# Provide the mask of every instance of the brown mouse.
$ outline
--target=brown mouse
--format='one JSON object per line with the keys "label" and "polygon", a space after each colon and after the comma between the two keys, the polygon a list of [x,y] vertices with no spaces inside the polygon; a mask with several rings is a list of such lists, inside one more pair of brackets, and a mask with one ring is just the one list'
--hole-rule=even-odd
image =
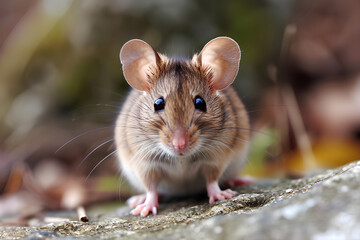
{"label": "brown mouse", "polygon": [[234,184],[242,182],[237,177],[246,161],[249,144],[250,129],[248,116],[244,106],[234,89],[230,85],[237,75],[241,54],[238,44],[229,37],[218,37],[207,43],[200,53],[187,60],[179,59],[172,59],[156,52],[152,47],[142,40],[134,39],[125,43],[120,52],[120,59],[126,80],[133,88],[126,100],[116,122],[115,137],[119,161],[123,173],[132,185],[145,193],[129,199],[133,214],[147,216],[150,212],[157,215],[158,199],[158,194],[175,196],[199,193],[206,190],[208,194],[210,203],[233,197],[236,193],[229,189],[221,190],[219,184]]}

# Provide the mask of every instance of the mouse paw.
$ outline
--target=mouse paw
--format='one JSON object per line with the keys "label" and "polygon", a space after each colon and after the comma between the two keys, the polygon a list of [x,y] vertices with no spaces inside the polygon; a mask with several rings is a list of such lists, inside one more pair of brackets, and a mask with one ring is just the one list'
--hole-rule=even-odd
{"label": "mouse paw", "polygon": [[141,195],[136,195],[131,197],[126,201],[128,205],[132,208],[134,208],[139,205],[144,203],[146,199],[146,194],[139,194]]}
{"label": "mouse paw", "polygon": [[222,200],[229,199],[236,195],[236,192],[231,190],[232,189],[221,190],[218,184],[218,182],[214,181],[215,182],[208,183],[207,186],[207,190],[209,198],[209,203],[212,204],[217,200]]}
{"label": "mouse paw", "polygon": [[231,190],[232,189],[229,189],[225,190],[220,190],[220,191],[210,195],[209,193],[209,203],[212,204],[217,200],[222,200],[229,199],[236,195],[236,192]]}
{"label": "mouse paw", "polygon": [[238,186],[243,186],[250,185],[254,182],[253,181],[252,179],[249,179],[237,177],[236,178],[230,179],[226,181],[225,182],[226,185],[231,188]]}
{"label": "mouse paw", "polygon": [[156,215],[157,213],[157,208],[158,208],[157,204],[150,203],[146,203],[146,202],[144,203],[139,205],[134,209],[130,212],[134,215],[139,215],[139,214],[143,217],[144,217],[148,216],[151,211],[153,215]]}
{"label": "mouse paw", "polygon": [[157,193],[152,192],[148,192],[146,195],[146,197],[145,202],[142,203],[136,206],[137,207],[130,212],[134,215],[139,215],[139,214],[143,217],[144,217],[148,216],[151,211],[153,215],[155,215],[157,214],[158,202],[158,197]]}

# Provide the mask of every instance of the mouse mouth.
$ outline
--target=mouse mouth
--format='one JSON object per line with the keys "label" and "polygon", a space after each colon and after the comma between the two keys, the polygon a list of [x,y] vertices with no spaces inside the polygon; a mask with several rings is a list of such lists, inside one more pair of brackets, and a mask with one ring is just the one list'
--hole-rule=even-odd
{"label": "mouse mouth", "polygon": [[185,157],[192,154],[191,153],[190,148],[182,149],[177,149],[170,145],[162,143],[160,143],[160,147],[161,151],[168,155],[170,157],[178,157],[180,158]]}
{"label": "mouse mouth", "polygon": [[173,148],[172,151],[174,154],[174,155],[179,156],[186,156],[188,152],[187,148],[183,149],[179,149]]}
{"label": "mouse mouth", "polygon": [[172,157],[179,158],[186,158],[192,155],[198,151],[199,147],[202,147],[198,144],[192,145],[194,144],[189,145],[185,148],[184,149],[180,149],[174,148],[174,146],[167,144],[161,144],[161,149],[170,156]]}

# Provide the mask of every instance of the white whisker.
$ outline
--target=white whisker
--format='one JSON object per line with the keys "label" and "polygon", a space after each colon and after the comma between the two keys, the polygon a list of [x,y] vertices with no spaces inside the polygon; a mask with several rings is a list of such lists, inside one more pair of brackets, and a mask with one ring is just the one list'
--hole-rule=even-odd
{"label": "white whisker", "polygon": [[99,145],[95,148],[89,153],[88,153],[80,163],[79,166],[81,166],[86,159],[93,153],[98,149],[104,145],[112,141],[114,141],[113,137],[112,139],[110,139],[106,141]]}
{"label": "white whisker", "polygon": [[105,157],[98,163],[96,165],[87,176],[85,180],[86,181],[87,181],[89,177],[96,168],[105,160],[112,155],[118,151],[118,149],[115,150],[109,154]]}

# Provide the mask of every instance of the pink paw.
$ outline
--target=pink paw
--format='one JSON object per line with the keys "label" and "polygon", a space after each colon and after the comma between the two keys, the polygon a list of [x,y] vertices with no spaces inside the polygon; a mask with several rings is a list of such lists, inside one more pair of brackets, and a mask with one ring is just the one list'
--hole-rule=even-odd
{"label": "pink paw", "polygon": [[229,199],[236,195],[236,192],[231,190],[232,189],[222,190],[221,190],[219,186],[217,181],[213,181],[215,182],[208,183],[207,186],[207,190],[209,198],[209,203],[212,204],[217,200],[222,200]]}
{"label": "pink paw", "polygon": [[144,203],[146,199],[146,194],[141,194],[139,195],[133,196],[131,197],[126,201],[128,205],[132,208],[134,208],[139,205]]}
{"label": "pink paw", "polygon": [[222,200],[229,199],[236,195],[236,192],[231,190],[232,189],[228,189],[224,190],[221,190],[218,192],[211,195],[209,195],[209,203],[212,204],[217,200]]}
{"label": "pink paw", "polygon": [[145,203],[138,205],[138,206],[130,212],[134,215],[139,215],[139,214],[143,217],[144,217],[148,216],[151,211],[153,215],[156,215],[157,213],[157,207],[159,206],[152,204]]}
{"label": "pink paw", "polygon": [[[144,202],[137,205],[131,212],[134,215],[139,215],[139,214],[143,217],[144,217],[148,216],[151,211],[153,215],[156,215],[157,214],[158,202],[158,197],[157,193],[152,192],[148,192],[145,197],[146,198]],[[135,196],[135,200],[138,200],[139,203],[142,199],[141,197],[137,196]]]}

